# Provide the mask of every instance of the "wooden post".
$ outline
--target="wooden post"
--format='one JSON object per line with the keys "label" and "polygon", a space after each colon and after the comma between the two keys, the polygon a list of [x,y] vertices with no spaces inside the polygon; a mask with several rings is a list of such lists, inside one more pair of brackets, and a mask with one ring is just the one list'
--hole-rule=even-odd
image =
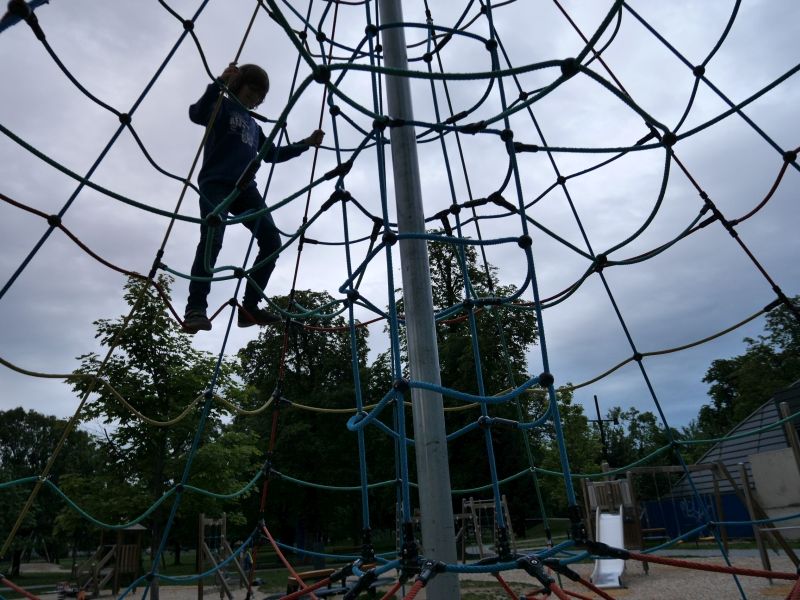
{"label": "wooden post", "polygon": [[[711,469],[713,483],[715,502],[718,519],[721,522],[725,520],[721,498],[718,476],[717,475],[717,469]],[[721,525],[719,529],[723,545],[724,550],[726,554],[729,552],[729,543],[727,529],[726,525]]]}
{"label": "wooden post", "polygon": [[[757,520],[755,514],[754,505],[750,485],[749,478],[747,474],[745,463],[738,464],[742,486],[746,501],[746,505],[750,519],[753,521]],[[753,530],[758,550],[760,555],[763,568],[771,571],[771,567],[769,557],[765,549],[761,535],[760,526],[756,524],[752,525]],[[770,585],[773,579],[769,578]]]}
{"label": "wooden post", "polygon": [[[789,444],[792,449],[795,461],[795,463],[799,473],[800,473],[800,442],[794,425],[792,421],[788,421],[784,423],[784,430]],[[782,419],[790,416],[789,404],[785,402],[781,402],[779,406],[780,415]]]}

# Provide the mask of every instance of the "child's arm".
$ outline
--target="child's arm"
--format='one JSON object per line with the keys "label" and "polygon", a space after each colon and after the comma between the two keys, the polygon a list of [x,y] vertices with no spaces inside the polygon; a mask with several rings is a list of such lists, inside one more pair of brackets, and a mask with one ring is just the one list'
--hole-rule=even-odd
{"label": "child's arm", "polygon": [[[219,87],[216,81],[207,87],[204,93],[198,101],[189,107],[189,116],[191,121],[200,125],[207,125],[211,117],[217,99],[219,95]],[[238,70],[235,66],[231,65],[227,67],[218,80],[227,85],[231,78]]]}
{"label": "child's arm", "polygon": [[191,121],[199,125],[207,125],[210,119],[216,101],[219,95],[219,88],[216,83],[211,83],[206,89],[200,99],[189,107],[189,117]]}
{"label": "child's arm", "polygon": [[[268,149],[263,158],[264,162],[275,163],[287,161],[303,153],[312,146],[318,147],[321,143],[324,136],[324,132],[320,130],[316,130],[312,134],[302,141],[277,148],[273,145]],[[262,132],[260,136],[260,143],[262,146],[266,139]]]}

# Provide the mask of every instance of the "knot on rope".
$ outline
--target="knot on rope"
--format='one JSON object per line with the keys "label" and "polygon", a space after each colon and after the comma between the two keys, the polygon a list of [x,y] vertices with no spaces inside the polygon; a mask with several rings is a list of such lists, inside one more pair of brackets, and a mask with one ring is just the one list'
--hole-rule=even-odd
{"label": "knot on rope", "polygon": [[378,32],[378,27],[374,24],[371,23],[365,27],[365,35],[368,37],[374,37]]}
{"label": "knot on rope", "polygon": [[395,391],[402,393],[406,393],[410,388],[410,384],[408,380],[404,378],[399,378],[393,382],[392,386]]}
{"label": "knot on rope", "polygon": [[329,109],[329,111],[330,115],[335,117],[341,114],[341,109],[338,105],[334,104],[332,104]]}
{"label": "knot on rope", "polygon": [[504,198],[500,191],[496,191],[491,194],[487,197],[487,200],[507,210],[512,213],[517,213],[517,208],[512,204]]}
{"label": "knot on rope", "polygon": [[601,273],[608,263],[608,258],[605,253],[601,253],[596,256],[593,264],[592,269],[594,272]]}
{"label": "knot on rope", "polygon": [[422,60],[426,63],[431,63],[432,61],[432,53],[430,52],[425,52],[422,57]]}
{"label": "knot on rope", "polygon": [[370,235],[370,240],[373,244],[377,239],[378,235],[383,227],[384,226],[384,222],[380,217],[372,216],[373,223],[373,227],[372,231]]}
{"label": "knot on rope", "polygon": [[783,160],[787,163],[791,163],[796,161],[798,157],[798,153],[793,150],[789,150],[791,151],[784,152],[783,155]]}
{"label": "knot on rope", "polygon": [[272,451],[268,451],[266,458],[261,468],[261,472],[266,476],[270,476],[273,470],[274,463],[273,460],[273,455]]}
{"label": "knot on rope", "polygon": [[331,73],[330,69],[324,65],[319,65],[314,68],[313,73],[313,77],[314,81],[321,84],[325,84],[330,81]]}
{"label": "knot on rope", "polygon": [[704,76],[705,72],[705,67],[702,65],[698,65],[693,68],[692,72],[694,76],[699,78]]}
{"label": "knot on rope", "polygon": [[59,227],[61,224],[61,218],[58,214],[54,214],[52,215],[48,215],[47,220],[48,225],[51,227]]}
{"label": "knot on rope", "polygon": [[662,142],[664,146],[668,148],[672,147],[676,142],[677,144],[678,138],[674,132],[666,131],[662,137]]}
{"label": "knot on rope", "polygon": [[474,135],[483,130],[487,127],[487,123],[483,120],[461,126],[456,129],[465,133]]}
{"label": "knot on rope", "polygon": [[551,557],[542,560],[543,565],[573,581],[580,581],[581,577],[578,573],[571,569],[566,565],[562,564],[559,559]]}
{"label": "knot on rope", "polygon": [[544,570],[544,564],[542,560],[535,556],[531,555],[520,558],[517,561],[518,568],[525,570],[528,574],[536,579],[548,590],[549,590],[554,581]]}
{"label": "knot on rope", "polygon": [[17,17],[25,21],[29,26],[38,40],[44,41],[46,36],[45,35],[39,24],[38,19],[29,5],[23,0],[10,0],[7,6],[8,12]]}
{"label": "knot on rope", "polygon": [[352,195],[347,191],[337,187],[326,202],[322,206],[320,210],[323,212],[327,210],[337,202],[341,201],[345,202],[352,199]]}
{"label": "knot on rope", "polygon": [[354,586],[343,596],[344,600],[355,600],[363,592],[367,591],[370,587],[377,579],[377,574],[374,568],[372,568],[364,573],[356,582]]}
{"label": "knot on rope", "polygon": [[621,548],[617,548],[604,543],[591,540],[586,540],[582,543],[592,555],[627,560],[630,558],[630,553],[626,550]]}
{"label": "knot on rope", "polygon": [[383,242],[388,246],[393,246],[397,242],[398,238],[397,234],[390,230],[384,232],[382,238]]}
{"label": "knot on rope", "polygon": [[241,267],[237,267],[233,269],[233,274],[235,278],[240,279],[244,278],[246,275],[246,270]]}
{"label": "knot on rope", "polygon": [[546,388],[554,384],[554,377],[551,373],[547,372],[542,372],[538,377],[538,382],[540,386]]}
{"label": "knot on rope", "polygon": [[118,118],[119,118],[120,123],[126,126],[130,125],[132,118],[130,114],[126,113],[121,113]]}
{"label": "knot on rope", "polygon": [[478,426],[482,429],[486,430],[491,428],[492,424],[492,418],[486,415],[481,415],[476,422]]}
{"label": "knot on rope", "polygon": [[563,60],[560,67],[562,74],[565,78],[571,78],[579,72],[579,65],[577,61],[574,57],[570,57]]}
{"label": "knot on rope", "polygon": [[189,19],[185,19],[183,22],[183,26],[185,31],[193,31],[194,27],[194,23],[193,21]]}
{"label": "knot on rope", "polygon": [[536,144],[527,144],[519,142],[514,142],[513,147],[516,153],[526,152],[530,152],[534,153],[539,151],[540,147]]}
{"label": "knot on rope", "polygon": [[468,116],[469,112],[467,111],[462,111],[456,114],[455,114],[448,118],[443,122],[446,124],[453,124],[459,120]]}
{"label": "knot on rope", "polygon": [[507,142],[512,140],[514,136],[513,130],[506,128],[506,129],[502,130],[500,134],[500,136],[501,140]]}
{"label": "knot on rope", "polygon": [[212,228],[220,226],[223,222],[222,217],[218,214],[213,213],[208,215],[205,219],[206,225]]}
{"label": "knot on rope", "polygon": [[280,410],[286,408],[291,405],[291,401],[283,396],[281,388],[276,388],[273,392],[271,396],[271,400],[273,401],[275,409]]}
{"label": "knot on rope", "polygon": [[529,235],[525,234],[518,238],[517,242],[519,246],[524,249],[530,248],[532,245],[532,239]]}
{"label": "knot on rope", "polygon": [[452,237],[453,231],[449,221],[449,216],[453,207],[449,207],[440,211],[434,215],[434,218],[438,218],[441,222],[446,234]]}
{"label": "knot on rope", "polygon": [[341,163],[333,169],[327,172],[324,176],[324,180],[330,180],[337,177],[342,177],[348,174],[352,168],[353,164],[352,159]]}
{"label": "knot on rope", "polygon": [[381,132],[385,130],[389,126],[390,120],[389,116],[382,115],[375,118],[372,125],[373,130]]}
{"label": "knot on rope", "polygon": [[445,563],[428,559],[421,565],[419,573],[415,581],[421,582],[424,588],[430,580],[437,574],[445,571],[446,567]]}
{"label": "knot on rope", "polygon": [[485,42],[484,46],[489,52],[493,52],[497,49],[498,45],[497,41],[494,39],[490,39]]}

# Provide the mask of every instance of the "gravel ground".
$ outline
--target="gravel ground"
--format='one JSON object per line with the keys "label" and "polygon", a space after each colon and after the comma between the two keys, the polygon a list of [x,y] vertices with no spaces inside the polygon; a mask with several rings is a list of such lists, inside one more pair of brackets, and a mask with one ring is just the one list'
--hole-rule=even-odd
{"label": "gravel ground", "polygon": [[[611,597],[629,600],[710,600],[735,599],[740,597],[735,581],[730,575],[651,564],[649,574],[645,574],[640,564],[633,561],[628,561],[624,581],[627,588],[605,590]],[[468,574],[460,576],[462,597],[472,600],[485,600],[509,598],[491,575]],[[787,581],[774,579],[771,585],[766,579],[751,577],[739,577],[740,582],[747,598],[752,600],[761,599],[773,600],[786,598],[793,585]],[[524,571],[510,571],[503,574],[503,578],[517,594],[531,592],[536,587]],[[197,600],[197,587],[162,586],[160,590],[160,600]],[[793,573],[795,569],[789,559],[784,556],[772,556],[772,570]],[[755,557],[746,556],[733,558],[733,565],[745,568],[761,569],[760,560]],[[562,578],[562,588],[592,598],[598,597],[579,584]],[[586,579],[591,574],[592,564],[576,564],[574,569]],[[723,565],[724,561],[719,558],[692,558],[691,560],[705,564]],[[218,587],[206,586],[205,599],[214,600],[219,597]],[[245,600],[245,590],[235,590],[235,600]],[[261,600],[269,594],[255,593],[255,600]],[[415,597],[419,600],[425,600],[425,589]],[[136,599],[142,595],[142,588],[129,598]],[[107,598],[111,595],[106,592],[102,596]],[[275,593],[283,591],[276,588]]]}

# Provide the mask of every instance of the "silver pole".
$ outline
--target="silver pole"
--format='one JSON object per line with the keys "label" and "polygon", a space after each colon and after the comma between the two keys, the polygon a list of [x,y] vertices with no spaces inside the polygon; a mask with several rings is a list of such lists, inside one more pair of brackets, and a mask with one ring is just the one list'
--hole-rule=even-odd
{"label": "silver pole", "polygon": [[[442,394],[414,388],[411,393],[421,517],[422,541],[425,558],[454,564],[457,560]],[[439,385],[441,381],[436,336],[427,245],[424,239],[405,239],[400,241],[400,251],[410,373],[413,379]],[[414,126],[392,127],[390,135],[398,227],[400,233],[425,233],[425,227],[418,159]],[[410,86],[407,78],[387,75],[386,88],[389,117],[413,121],[413,113]],[[386,67],[404,70],[408,68],[405,37],[403,27],[393,27],[381,32]],[[427,597],[432,600],[451,600],[460,598],[457,574],[440,573],[427,584]],[[401,0],[379,0],[381,24],[403,23]]]}

